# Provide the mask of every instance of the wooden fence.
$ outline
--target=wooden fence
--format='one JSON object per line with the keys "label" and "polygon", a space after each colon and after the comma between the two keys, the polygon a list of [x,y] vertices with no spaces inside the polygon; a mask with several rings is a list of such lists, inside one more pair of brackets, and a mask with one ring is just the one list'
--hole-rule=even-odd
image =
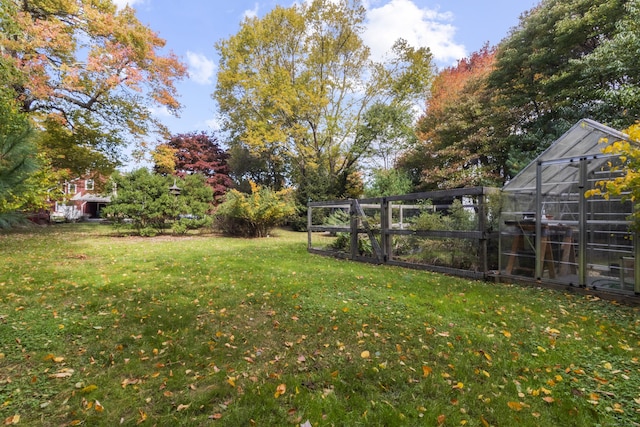
{"label": "wooden fence", "polygon": [[309,202],[308,207],[308,252],[360,261],[423,269],[472,278],[486,278],[489,272],[498,268],[497,249],[498,240],[497,225],[499,213],[499,189],[484,187],[436,191],[378,198],[321,202]]}

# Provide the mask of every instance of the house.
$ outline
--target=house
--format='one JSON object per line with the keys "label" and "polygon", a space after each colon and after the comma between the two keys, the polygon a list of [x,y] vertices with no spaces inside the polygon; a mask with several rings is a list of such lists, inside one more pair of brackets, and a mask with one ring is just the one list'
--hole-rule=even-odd
{"label": "house", "polygon": [[110,201],[110,196],[105,196],[97,193],[95,180],[88,176],[65,181],[62,185],[63,200],[55,202],[51,214],[51,221],[57,222],[64,221],[73,221],[91,219],[97,219],[101,217],[101,211]]}

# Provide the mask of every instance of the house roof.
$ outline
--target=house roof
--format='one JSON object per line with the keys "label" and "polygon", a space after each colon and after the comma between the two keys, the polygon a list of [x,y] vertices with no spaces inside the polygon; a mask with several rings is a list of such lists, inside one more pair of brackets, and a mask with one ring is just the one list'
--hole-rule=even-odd
{"label": "house roof", "polygon": [[108,203],[112,200],[109,196],[101,196],[89,193],[82,194],[78,193],[78,194],[74,195],[71,200],[83,201],[87,202]]}
{"label": "house roof", "polygon": [[[628,135],[589,119],[582,119],[554,142],[541,154],[503,187],[503,191],[536,191],[536,185],[537,164],[552,165],[544,168],[542,175],[542,182],[546,183],[545,188],[546,193],[552,192],[559,193],[567,186],[575,180],[580,160],[586,158],[590,159],[589,166],[590,171],[602,168],[611,156],[602,152],[604,147],[620,140],[629,140]],[[555,183],[551,187],[548,183]],[[557,160],[557,165],[553,165]]]}

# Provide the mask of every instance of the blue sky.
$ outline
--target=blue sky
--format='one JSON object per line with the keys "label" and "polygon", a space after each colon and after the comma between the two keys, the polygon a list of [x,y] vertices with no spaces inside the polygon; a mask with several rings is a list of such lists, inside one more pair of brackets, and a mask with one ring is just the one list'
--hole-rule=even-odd
{"label": "blue sky", "polygon": [[[216,128],[216,107],[211,95],[214,90],[218,59],[214,46],[216,42],[237,33],[240,24],[246,16],[263,16],[277,5],[292,6],[292,0],[114,0],[121,8],[127,3],[135,9],[139,20],[159,34],[167,43],[167,48],[175,53],[189,68],[189,78],[179,83],[178,88],[183,109],[180,118],[172,118],[162,111],[155,112],[174,134],[195,131],[208,131]],[[457,60],[481,48],[485,42],[495,45],[508,34],[510,28],[517,25],[519,16],[536,5],[539,0],[362,0],[367,10],[367,30],[363,37],[371,49],[374,57],[378,57],[388,50],[396,39],[403,37],[414,47],[429,46],[439,67],[455,64]]]}

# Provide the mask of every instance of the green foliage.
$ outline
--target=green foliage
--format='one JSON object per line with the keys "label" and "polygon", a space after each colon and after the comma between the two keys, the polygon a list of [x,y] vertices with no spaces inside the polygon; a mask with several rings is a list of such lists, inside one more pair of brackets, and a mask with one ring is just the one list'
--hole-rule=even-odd
{"label": "green foliage", "polygon": [[273,228],[281,223],[286,219],[296,213],[295,202],[291,199],[291,190],[285,190],[278,192],[252,184],[252,194],[246,194],[233,189],[228,192],[224,201],[216,210],[217,223],[223,232],[232,236],[253,237],[266,237]]}
{"label": "green foliage", "polygon": [[[445,237],[429,238],[416,237],[411,239],[409,246],[416,246],[421,249],[411,256],[429,264],[451,266],[449,267],[467,269],[471,268],[477,259],[477,250],[474,246],[471,239],[466,239],[458,237]],[[460,200],[455,199],[446,212],[437,211],[427,203],[425,211],[412,221],[411,229],[418,231],[471,231],[477,229],[476,214],[464,208]]]}
{"label": "green foliage", "polygon": [[174,184],[174,180],[170,177],[154,174],[143,168],[124,174],[117,173],[112,176],[112,184],[115,188],[111,203],[103,209],[103,215],[114,222],[117,227],[122,227],[130,224],[137,233],[143,236],[152,236],[162,232],[168,225],[169,221],[177,221],[181,215],[189,217],[185,221],[176,226],[176,233],[180,233],[185,228],[204,226],[211,223],[206,220],[206,216],[211,208],[213,194],[204,177],[198,174],[186,176],[184,180],[175,180],[176,185],[182,190],[178,196],[169,193],[169,187]]}
{"label": "green foliage", "polygon": [[[629,56],[637,47],[637,2],[633,0],[546,0],[521,18],[520,24],[498,47],[495,67],[490,76],[488,82],[498,104],[510,112],[511,119],[495,129],[508,139],[510,162],[508,175],[512,176],[581,118],[587,117],[621,129],[630,125],[638,118],[638,91],[629,89],[638,85],[637,61]],[[627,94],[632,96],[622,100]]]}
{"label": "green foliage", "polygon": [[397,169],[377,169],[372,172],[372,181],[367,187],[365,193],[367,197],[380,197],[396,195],[401,195],[411,193],[413,185],[411,180],[404,171]]}
{"label": "green foliage", "polygon": [[0,228],[6,228],[23,220],[23,216],[18,212],[28,207],[29,198],[37,192],[36,181],[33,177],[38,167],[36,159],[36,146],[34,142],[34,132],[24,116],[19,113],[12,102],[4,96],[4,89],[0,94]]}

